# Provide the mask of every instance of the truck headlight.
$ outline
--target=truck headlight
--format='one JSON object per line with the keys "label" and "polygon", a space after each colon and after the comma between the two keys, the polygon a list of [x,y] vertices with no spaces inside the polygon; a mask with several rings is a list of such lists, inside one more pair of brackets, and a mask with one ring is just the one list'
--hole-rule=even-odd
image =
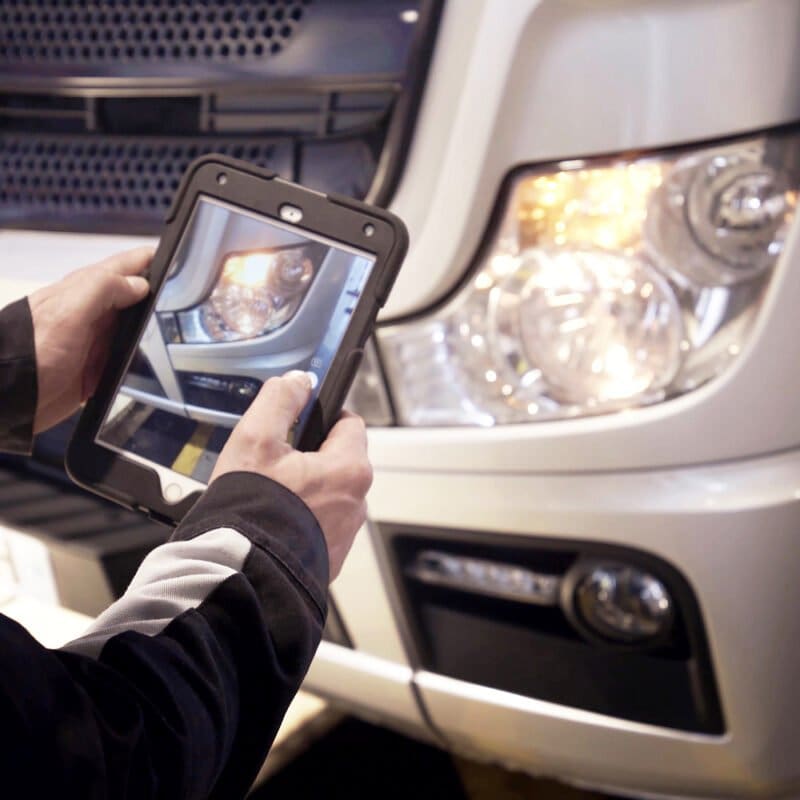
{"label": "truck headlight", "polygon": [[552,169],[523,169],[511,180],[500,224],[475,271],[443,308],[416,321],[380,329],[379,341],[399,422],[410,425],[496,424],[589,415],[655,403],[692,390],[723,372],[739,354],[793,218],[800,172],[798,133],[783,132],[716,145],[625,159],[562,162]]}
{"label": "truck headlight", "polygon": [[219,269],[219,276],[210,294],[202,304],[177,314],[181,340],[187,343],[229,342],[261,336],[283,326],[294,315],[306,294],[318,266],[308,246],[292,246],[274,250],[257,250],[226,255]]}

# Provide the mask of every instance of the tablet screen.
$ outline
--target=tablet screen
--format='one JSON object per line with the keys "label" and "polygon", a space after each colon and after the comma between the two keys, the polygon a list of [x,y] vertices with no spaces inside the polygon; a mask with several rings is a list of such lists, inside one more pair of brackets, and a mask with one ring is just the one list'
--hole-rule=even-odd
{"label": "tablet screen", "polygon": [[376,259],[373,255],[201,194],[183,234],[136,351],[96,437],[96,442],[138,461],[206,485],[220,451],[235,424],[268,378],[298,369],[310,372],[317,395],[346,330]]}

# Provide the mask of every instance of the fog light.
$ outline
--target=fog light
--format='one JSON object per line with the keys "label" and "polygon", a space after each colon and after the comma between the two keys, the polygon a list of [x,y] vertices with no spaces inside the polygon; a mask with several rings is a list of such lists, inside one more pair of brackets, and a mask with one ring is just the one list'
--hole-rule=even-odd
{"label": "fog light", "polygon": [[579,564],[565,583],[565,591],[569,595],[563,598],[564,604],[578,627],[590,636],[617,643],[646,644],[656,643],[669,635],[674,619],[674,603],[664,583],[652,574],[630,565],[600,562],[595,564]]}

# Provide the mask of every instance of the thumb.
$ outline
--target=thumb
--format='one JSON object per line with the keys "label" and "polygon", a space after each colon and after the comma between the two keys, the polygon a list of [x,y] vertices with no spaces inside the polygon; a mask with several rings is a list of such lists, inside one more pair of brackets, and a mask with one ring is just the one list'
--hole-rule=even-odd
{"label": "thumb", "polygon": [[149,282],[141,276],[123,276],[115,274],[107,273],[109,275],[108,286],[109,291],[106,300],[108,304],[104,310],[120,310],[135,304],[144,298],[149,291]]}
{"label": "thumb", "polygon": [[136,303],[146,297],[150,288],[148,280],[140,276],[127,276],[124,280],[128,287],[128,292],[131,299],[129,305]]}
{"label": "thumb", "polygon": [[145,278],[138,276],[125,276],[105,271],[97,271],[94,275],[93,285],[85,299],[91,319],[96,320],[107,313],[123,309],[135,304],[143,299],[149,291],[149,283]]}

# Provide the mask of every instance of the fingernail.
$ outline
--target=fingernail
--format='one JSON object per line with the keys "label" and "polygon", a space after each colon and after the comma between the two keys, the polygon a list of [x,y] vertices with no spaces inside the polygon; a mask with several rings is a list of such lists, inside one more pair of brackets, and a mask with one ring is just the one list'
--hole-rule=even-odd
{"label": "fingernail", "polygon": [[137,294],[144,295],[149,291],[149,282],[144,278],[140,276],[128,276],[126,279],[131,289],[137,293]]}
{"label": "fingernail", "polygon": [[286,373],[285,373],[284,377],[294,380],[302,380],[306,388],[310,390],[312,385],[309,375],[305,372],[300,370],[292,370]]}

